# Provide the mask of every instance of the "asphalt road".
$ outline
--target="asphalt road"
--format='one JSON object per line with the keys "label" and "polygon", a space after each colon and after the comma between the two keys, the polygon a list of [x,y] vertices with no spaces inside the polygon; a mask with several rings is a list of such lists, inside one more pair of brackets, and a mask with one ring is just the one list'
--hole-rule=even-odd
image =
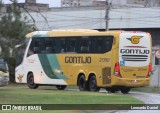
{"label": "asphalt road", "polygon": [[[130,96],[131,95],[136,98],[142,101],[146,104],[159,104],[158,108],[159,106],[160,108],[160,94],[150,93],[135,92],[130,92]],[[160,113],[160,110],[130,110],[128,111],[112,111],[109,113]]]}
{"label": "asphalt road", "polygon": [[[146,104],[160,104],[160,94],[150,93],[134,92],[129,93],[134,97],[142,101]],[[159,111],[159,113],[160,113],[160,112]]]}

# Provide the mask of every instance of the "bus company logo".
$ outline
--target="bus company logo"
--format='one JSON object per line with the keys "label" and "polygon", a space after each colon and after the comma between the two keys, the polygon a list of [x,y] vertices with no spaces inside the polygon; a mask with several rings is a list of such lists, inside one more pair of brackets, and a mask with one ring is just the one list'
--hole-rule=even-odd
{"label": "bus company logo", "polygon": [[20,83],[21,82],[22,82],[23,75],[19,74],[19,76],[17,77]]}
{"label": "bus company logo", "polygon": [[130,38],[126,38],[131,41],[132,44],[137,44],[141,41],[139,40],[144,36],[133,36]]}

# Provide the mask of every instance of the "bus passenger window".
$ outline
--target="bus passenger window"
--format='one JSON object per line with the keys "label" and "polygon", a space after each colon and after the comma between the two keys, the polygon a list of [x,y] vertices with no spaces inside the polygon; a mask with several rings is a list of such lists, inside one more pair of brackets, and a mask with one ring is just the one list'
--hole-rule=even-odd
{"label": "bus passenger window", "polygon": [[89,52],[89,47],[85,46],[81,46],[81,51],[82,53],[86,53]]}
{"label": "bus passenger window", "polygon": [[33,48],[34,54],[40,53],[40,48],[39,47],[35,47]]}
{"label": "bus passenger window", "polygon": [[60,41],[60,49],[59,47],[60,53],[63,53],[67,51],[65,51],[66,47],[66,41],[63,37]]}
{"label": "bus passenger window", "polygon": [[90,53],[90,44],[91,46],[90,42],[91,43],[88,37],[83,39],[83,36],[80,43],[80,53]]}
{"label": "bus passenger window", "polygon": [[53,51],[52,52],[52,47],[46,47],[46,53],[52,53]]}
{"label": "bus passenger window", "polygon": [[66,43],[66,52],[76,52],[77,40],[73,38],[67,38]]}
{"label": "bus passenger window", "polygon": [[52,38],[46,38],[45,41],[45,51],[46,55],[48,53],[55,53],[55,48],[54,39]]}
{"label": "bus passenger window", "polygon": [[37,38],[33,38],[28,51],[27,56],[27,57],[33,54],[38,54],[45,51],[44,50],[43,48],[45,47],[43,47],[44,43],[43,45],[43,39]]}

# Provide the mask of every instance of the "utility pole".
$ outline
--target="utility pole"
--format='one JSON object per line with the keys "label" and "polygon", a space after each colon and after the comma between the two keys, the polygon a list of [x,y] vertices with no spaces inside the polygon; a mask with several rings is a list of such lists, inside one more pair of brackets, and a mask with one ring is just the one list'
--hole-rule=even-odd
{"label": "utility pole", "polygon": [[105,18],[106,22],[106,31],[110,29],[108,29],[109,17],[109,11],[111,6],[111,2],[108,1],[110,0],[106,0],[106,14]]}

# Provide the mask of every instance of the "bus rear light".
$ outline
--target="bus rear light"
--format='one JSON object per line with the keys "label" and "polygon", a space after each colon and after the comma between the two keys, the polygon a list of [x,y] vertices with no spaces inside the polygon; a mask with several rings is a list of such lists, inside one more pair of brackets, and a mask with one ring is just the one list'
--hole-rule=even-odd
{"label": "bus rear light", "polygon": [[120,70],[120,66],[118,61],[115,65],[115,70],[114,75],[121,78]]}
{"label": "bus rear light", "polygon": [[148,68],[148,73],[146,77],[147,78],[149,78],[151,76],[152,70],[152,63],[149,63]]}
{"label": "bus rear light", "polygon": [[149,70],[148,68],[149,72],[152,72],[152,63],[149,63]]}

